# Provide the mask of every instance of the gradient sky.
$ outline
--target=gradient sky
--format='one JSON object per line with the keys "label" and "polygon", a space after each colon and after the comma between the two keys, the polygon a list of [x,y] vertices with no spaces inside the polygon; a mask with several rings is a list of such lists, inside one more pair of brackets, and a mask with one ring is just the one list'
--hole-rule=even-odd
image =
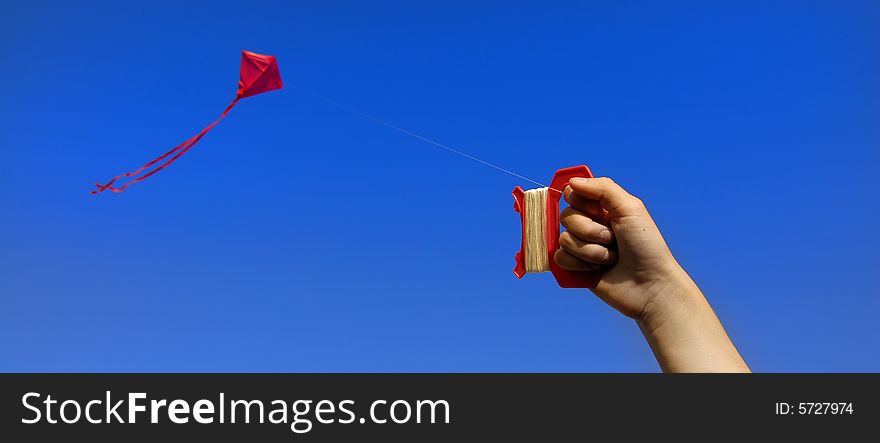
{"label": "gradient sky", "polygon": [[549,275],[512,276],[521,230],[509,191],[529,184],[343,111],[291,88],[247,99],[178,163],[122,194],[87,195],[93,184],[140,165],[195,133],[215,118],[235,95],[241,49],[277,55],[285,83],[311,90],[545,183],[559,167],[585,163],[598,174],[610,176],[646,201],[678,259],[701,286],[748,363],[756,371],[880,371],[880,311],[878,162],[880,155],[880,4],[873,2],[600,2],[519,4],[515,2],[56,2],[27,1],[0,4],[0,371],[657,371],[658,367],[635,324],[583,290],[560,290]]}

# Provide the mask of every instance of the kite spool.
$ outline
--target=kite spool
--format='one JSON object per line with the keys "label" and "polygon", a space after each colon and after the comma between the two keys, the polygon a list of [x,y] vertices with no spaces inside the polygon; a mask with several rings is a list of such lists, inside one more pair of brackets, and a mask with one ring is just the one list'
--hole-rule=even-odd
{"label": "kite spool", "polygon": [[517,186],[512,193],[515,200],[513,209],[520,214],[522,226],[522,244],[519,252],[515,254],[516,265],[513,273],[520,279],[527,273],[551,272],[559,285],[564,288],[590,288],[595,287],[602,272],[574,272],[563,269],[555,263],[554,254],[559,248],[560,227],[559,222],[559,201],[562,196],[562,192],[572,178],[580,177],[585,178],[593,177],[589,168],[583,165],[557,170],[549,187],[525,190]]}

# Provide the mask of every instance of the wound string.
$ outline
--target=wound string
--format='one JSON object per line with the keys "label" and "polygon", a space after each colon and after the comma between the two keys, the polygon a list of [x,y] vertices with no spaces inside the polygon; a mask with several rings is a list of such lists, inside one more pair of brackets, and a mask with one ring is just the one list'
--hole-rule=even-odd
{"label": "wound string", "polygon": [[545,187],[524,191],[524,209],[525,251],[525,269],[527,273],[537,273],[549,271],[549,265],[548,250],[546,238],[546,207],[549,188]]}

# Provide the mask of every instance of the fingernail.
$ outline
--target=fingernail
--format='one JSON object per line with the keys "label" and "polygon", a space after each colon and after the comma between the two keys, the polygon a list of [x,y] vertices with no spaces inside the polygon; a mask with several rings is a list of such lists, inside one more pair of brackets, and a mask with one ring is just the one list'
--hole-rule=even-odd
{"label": "fingernail", "polygon": [[575,178],[570,179],[570,183],[586,184],[588,179],[584,178],[577,177]]}
{"label": "fingernail", "polygon": [[610,242],[612,237],[612,234],[610,230],[606,229],[599,233],[599,237],[600,241],[606,242]]}

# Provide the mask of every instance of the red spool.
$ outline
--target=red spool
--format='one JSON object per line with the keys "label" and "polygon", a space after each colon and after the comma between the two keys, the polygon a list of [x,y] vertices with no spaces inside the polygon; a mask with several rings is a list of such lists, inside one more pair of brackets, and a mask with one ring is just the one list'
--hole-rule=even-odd
{"label": "red spool", "polygon": [[[558,266],[554,259],[554,254],[559,248],[560,227],[559,222],[559,201],[562,196],[562,192],[572,178],[592,178],[593,176],[589,168],[585,165],[581,165],[557,170],[549,186],[545,211],[546,223],[546,235],[549,269],[561,288],[595,288],[601,276],[601,271],[579,272],[568,271]],[[525,223],[524,190],[518,186],[512,192],[515,201],[514,210],[519,213],[522,225],[522,239],[520,251],[515,254],[516,265],[513,272],[519,279],[525,275],[525,246],[526,240]]]}

